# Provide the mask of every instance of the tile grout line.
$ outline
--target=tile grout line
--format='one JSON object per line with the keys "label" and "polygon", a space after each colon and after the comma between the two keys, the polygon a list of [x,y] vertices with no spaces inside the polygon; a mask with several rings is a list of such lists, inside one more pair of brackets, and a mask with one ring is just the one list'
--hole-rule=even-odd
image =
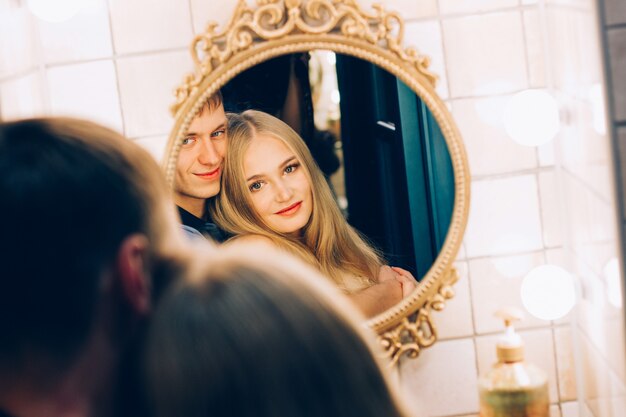
{"label": "tile grout line", "polygon": [[116,81],[117,95],[121,121],[122,134],[126,137],[126,121],[124,115],[124,109],[122,101],[122,94],[120,85],[120,81],[116,51],[115,38],[114,39],[112,17],[110,4],[110,0],[107,0],[105,4],[107,8],[107,16],[109,25],[111,45],[112,51],[112,57],[107,60],[112,62]]}

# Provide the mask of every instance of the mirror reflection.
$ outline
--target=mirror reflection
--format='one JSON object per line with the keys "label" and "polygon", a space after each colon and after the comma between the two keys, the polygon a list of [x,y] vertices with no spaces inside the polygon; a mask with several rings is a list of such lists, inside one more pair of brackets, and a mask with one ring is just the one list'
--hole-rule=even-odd
{"label": "mirror reflection", "polygon": [[416,280],[429,270],[443,244],[451,218],[454,190],[452,169],[445,141],[431,113],[414,92],[388,72],[366,61],[324,50],[280,56],[262,63],[240,74],[225,85],[219,94],[210,98],[192,121],[181,146],[175,181],[176,200],[185,229],[192,236],[208,235],[221,242],[259,240],[298,254],[329,276],[371,317],[392,307],[415,288]]}

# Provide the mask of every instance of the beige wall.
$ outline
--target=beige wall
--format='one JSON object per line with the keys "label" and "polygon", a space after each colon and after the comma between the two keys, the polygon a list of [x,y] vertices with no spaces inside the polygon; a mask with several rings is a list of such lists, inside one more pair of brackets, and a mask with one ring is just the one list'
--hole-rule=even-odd
{"label": "beige wall", "polygon": [[[403,361],[400,370],[401,381],[419,415],[434,417],[478,414],[477,378],[495,359],[493,341],[501,326],[491,315],[500,305],[521,305],[518,292],[522,278],[531,268],[548,262],[562,265],[578,277],[583,298],[576,313],[553,323],[527,317],[520,326],[529,359],[545,369],[549,376],[553,416],[618,416],[626,407],[610,408],[624,392],[623,310],[607,302],[612,288],[604,265],[617,256],[615,200],[613,192],[610,146],[607,135],[594,131],[594,120],[605,121],[594,105],[593,91],[601,91],[602,74],[594,5],[591,0],[534,1],[530,0],[386,0],[386,7],[399,10],[406,21],[406,42],[432,57],[432,67],[440,76],[438,91],[451,109],[464,137],[472,170],[472,205],[465,241],[457,262],[462,278],[456,287],[457,295],[443,312],[436,314],[441,340],[415,361]],[[173,88],[192,65],[186,48],[193,34],[203,30],[206,20],[227,20],[235,1],[165,0],[111,0],[63,24],[42,24],[34,19],[13,0],[0,0],[0,116],[5,119],[37,114],[73,114],[92,118],[118,129],[160,157],[172,121],[167,111]],[[508,139],[501,122],[502,107],[514,93],[530,88],[549,88],[561,106],[562,128],[555,142],[536,148],[521,147]]]}

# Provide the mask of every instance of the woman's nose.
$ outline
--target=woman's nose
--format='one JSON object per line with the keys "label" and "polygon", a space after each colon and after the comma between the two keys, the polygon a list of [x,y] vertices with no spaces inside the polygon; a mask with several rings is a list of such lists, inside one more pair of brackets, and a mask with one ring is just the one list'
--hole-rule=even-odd
{"label": "woman's nose", "polygon": [[277,184],[277,193],[276,197],[278,202],[284,202],[288,201],[292,198],[293,194],[293,192],[291,188],[285,182],[281,181],[280,180]]}

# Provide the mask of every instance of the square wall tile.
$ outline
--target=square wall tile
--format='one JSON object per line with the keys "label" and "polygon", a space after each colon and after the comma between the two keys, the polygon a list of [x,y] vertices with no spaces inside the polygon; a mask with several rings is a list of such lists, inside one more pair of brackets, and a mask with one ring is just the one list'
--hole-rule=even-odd
{"label": "square wall tile", "polygon": [[213,22],[218,23],[218,31],[224,29],[230,20],[237,6],[237,1],[230,1],[214,2],[203,0],[190,0],[190,6],[194,32],[197,34],[205,31],[209,22]]}
{"label": "square wall tile", "polygon": [[617,223],[614,203],[599,198],[598,194],[583,184],[579,180],[565,171],[561,171],[560,179],[563,190],[566,222],[565,226],[568,231],[568,241],[578,257],[588,265],[596,276],[600,276],[607,263],[617,255]]}
{"label": "square wall tile", "polygon": [[554,87],[562,90],[573,96],[580,95],[584,85],[601,82],[602,76],[602,60],[600,52],[599,36],[589,36],[590,33],[598,33],[595,17],[595,13],[581,13],[581,11],[568,8],[552,7],[546,9],[546,14],[548,33],[551,69]]}
{"label": "square wall tile", "polygon": [[409,409],[418,410],[419,415],[433,417],[475,413],[478,411],[478,399],[475,348],[472,339],[439,341],[433,346],[422,351],[418,360],[401,360],[400,367],[400,373],[402,389],[408,399]]}
{"label": "square wall tile", "polygon": [[439,0],[440,10],[441,14],[455,14],[460,13],[467,14],[471,14],[500,9],[514,7],[518,6],[518,0],[466,0],[462,1],[456,0]]}
{"label": "square wall tile", "polygon": [[7,120],[40,116],[45,114],[44,100],[43,99],[41,78],[38,72],[34,73],[0,83],[0,120]]}
{"label": "square wall tile", "polygon": [[522,175],[500,179],[472,181],[472,199],[468,224],[464,240],[468,258],[532,251],[543,248],[541,221],[539,208],[537,180],[535,175]]}
{"label": "square wall tile", "polygon": [[141,137],[143,138],[132,139],[133,141],[141,146],[149,152],[160,165],[165,153],[165,149],[167,144],[168,136],[164,134],[163,136]]}
{"label": "square wall tile", "polygon": [[131,1],[117,0],[109,0],[109,4],[111,17],[115,52],[121,54],[150,51],[163,50],[180,47],[186,47],[191,43],[193,35],[191,18],[189,8],[189,2],[176,0],[160,0],[157,7],[152,0],[135,0]]}
{"label": "square wall tile", "polygon": [[626,23],[626,3],[622,0],[603,0],[605,14],[606,24],[611,25],[622,24]]}
{"label": "square wall tile", "polygon": [[547,247],[555,247],[563,244],[563,211],[565,208],[562,202],[559,184],[556,173],[552,171],[538,173],[538,178],[540,197],[540,204],[541,210],[544,242]]}
{"label": "square wall tile", "polygon": [[121,100],[126,131],[126,135],[132,138],[145,136],[168,135],[174,120],[168,109],[176,101],[173,92],[178,85],[182,82],[185,75],[192,70],[191,58],[187,52],[171,52],[152,55],[125,58],[117,60],[117,66],[121,96]]}
{"label": "square wall tile", "polygon": [[596,399],[600,397],[603,398],[610,396],[610,371],[601,355],[592,345],[583,332],[577,339],[580,348],[581,372],[582,370],[581,383],[583,386],[584,399],[588,401]]}
{"label": "square wall tile", "polygon": [[[554,265],[562,268],[572,276],[574,280],[574,285],[576,292],[576,296],[580,297],[576,273],[576,269],[572,265],[572,257],[576,256],[573,252],[562,247],[550,249],[545,250],[546,260],[547,264]],[[576,307],[574,304],[568,314],[551,322],[555,325],[560,325],[571,324],[572,318],[576,312]]]}
{"label": "square wall tile", "polygon": [[466,147],[472,176],[479,176],[500,174],[532,169],[538,167],[536,149],[515,143],[507,134],[504,128],[503,117],[504,109],[511,96],[470,99],[458,99],[452,101],[452,112],[455,120],[460,130]]}
{"label": "square wall tile", "polygon": [[123,131],[115,69],[112,61],[96,61],[82,64],[54,67],[47,70],[47,80],[50,99],[51,111],[52,115],[65,115],[86,118],[105,125],[118,131]]}
{"label": "square wall tile", "polygon": [[536,148],[538,157],[539,166],[544,167],[549,167],[555,165],[555,141],[551,141]]}
{"label": "square wall tile", "polygon": [[626,121],[626,78],[622,75],[626,73],[626,28],[608,30],[607,37],[608,37],[609,59],[610,63],[612,91],[611,94],[614,107],[616,121]]}
{"label": "square wall tile", "polygon": [[542,15],[537,9],[523,11],[524,36],[526,43],[526,48],[528,64],[529,88],[545,88],[547,83],[546,76],[546,67],[545,54],[548,53],[543,37],[543,32],[541,23]]}
{"label": "square wall tile", "polygon": [[526,274],[536,267],[545,264],[543,252],[536,252],[531,254],[473,260],[469,262],[470,281],[476,334],[480,334],[503,331],[504,325],[501,320],[494,316],[495,312],[504,307],[515,307],[525,312],[525,317],[515,326],[519,329],[549,325],[549,322],[535,318],[526,312],[521,302],[520,291],[522,281]]}
{"label": "square wall tile", "polygon": [[107,5],[104,0],[96,0],[92,6],[82,10],[75,16],[69,20],[61,23],[54,23],[37,20],[42,47],[43,58],[46,63],[67,63],[73,61],[103,58],[112,56],[112,44]]}
{"label": "square wall tile", "polygon": [[521,12],[495,13],[470,17],[452,18],[443,20],[443,35],[450,90],[450,95],[455,98],[507,93],[525,89],[528,85]]}
{"label": "square wall tile", "polygon": [[10,8],[0,13],[0,77],[17,74],[24,71],[33,69],[37,65],[36,44],[36,40],[34,36],[34,19],[25,6],[20,8]]}
{"label": "square wall tile", "polygon": [[[544,329],[542,330],[532,330],[519,332],[524,344],[524,350],[525,360],[543,370],[547,374],[550,402],[558,402],[557,378],[553,338],[551,329]],[[489,371],[497,361],[496,346],[499,335],[476,337],[476,352],[478,364],[479,375],[482,375]]]}
{"label": "square wall tile", "polygon": [[611,369],[610,365],[605,364],[600,356],[588,345],[583,342],[582,346],[583,363],[584,379],[587,384],[585,386],[584,398],[586,403],[595,416],[610,417],[622,417],[626,408],[625,388],[622,382],[617,380]]}
{"label": "square wall tile", "polygon": [[560,105],[568,114],[569,121],[562,123],[561,128],[556,138],[555,142],[560,150],[562,165],[582,182],[586,184],[604,199],[608,201],[613,199],[613,182],[612,151],[610,142],[606,133],[600,133],[594,121],[596,111],[593,110],[595,106],[590,98],[590,91],[595,89],[589,86],[586,90],[586,99],[577,99],[567,98],[561,94],[557,95]]}
{"label": "square wall tile", "polygon": [[453,338],[472,336],[474,332],[473,327],[472,313],[469,286],[468,269],[467,262],[456,262],[455,266],[459,275],[459,280],[454,286],[455,295],[452,299],[447,301],[444,310],[440,312],[435,311],[432,313],[438,333],[438,339],[443,340]]}
{"label": "square wall tile", "polygon": [[555,342],[556,360],[559,388],[559,401],[570,401],[575,400],[577,395],[576,388],[575,357],[574,359],[572,333],[570,327],[568,326],[554,329]]}
{"label": "square wall tile", "polygon": [[549,416],[552,417],[562,417],[561,410],[559,406],[555,405],[551,405],[549,408]]}
{"label": "square wall tile", "polygon": [[435,17],[438,13],[437,6],[437,0],[421,0],[417,2],[414,0],[386,0],[384,3],[385,8],[391,11],[398,11],[405,20],[427,18]]}
{"label": "square wall tile", "polygon": [[579,417],[580,415],[579,409],[580,407],[578,402],[577,401],[573,401],[571,402],[567,402],[561,403],[561,405],[562,417]]}
{"label": "square wall tile", "polygon": [[448,97],[448,83],[446,73],[446,65],[444,57],[440,23],[437,21],[421,22],[407,23],[405,27],[405,33],[404,40],[405,46],[415,47],[420,54],[430,57],[431,61],[429,69],[439,77],[437,81],[436,88],[437,93],[444,99]]}

